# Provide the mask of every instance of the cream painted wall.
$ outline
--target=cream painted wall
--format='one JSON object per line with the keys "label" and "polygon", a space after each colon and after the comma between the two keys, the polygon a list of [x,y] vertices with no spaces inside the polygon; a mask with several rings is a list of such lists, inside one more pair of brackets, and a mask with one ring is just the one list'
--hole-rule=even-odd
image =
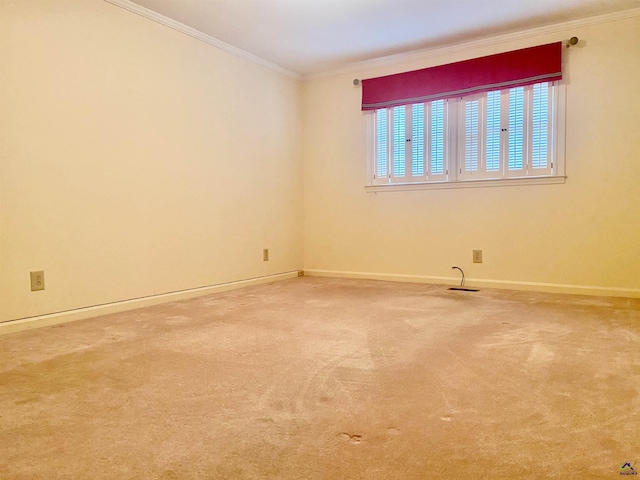
{"label": "cream painted wall", "polygon": [[[364,276],[388,275],[459,278],[450,268],[458,264],[476,284],[564,291],[599,291],[640,297],[640,91],[637,84],[640,77],[640,17],[627,19],[480,48],[362,72],[306,82],[303,87],[303,148],[305,191],[305,270],[360,273]],[[360,112],[361,89],[352,86],[352,78],[367,78],[416,69],[569,38],[574,35],[580,36],[581,44],[566,51],[567,114],[566,155],[567,182],[560,185],[518,186],[399,192],[365,193],[366,174],[366,115]],[[484,264],[472,264],[472,249],[483,249]]]}
{"label": "cream painted wall", "polygon": [[[455,279],[450,267],[459,264],[475,281],[525,287],[535,283],[552,291],[560,286],[597,287],[640,297],[640,187],[640,93],[636,87],[640,72],[640,18],[635,18],[458,53],[331,78],[299,82],[99,0],[1,0],[0,11],[0,322],[294,270],[311,270]],[[567,184],[556,185],[400,192],[366,194],[366,116],[359,111],[360,91],[351,80],[430,66],[566,38],[577,34],[585,44],[567,51]],[[42,292],[29,292],[29,270],[45,270],[47,289]],[[484,264],[471,264],[471,249],[484,250]],[[271,262],[262,262],[261,252],[270,247]]]}
{"label": "cream painted wall", "polygon": [[[298,81],[225,52],[100,0],[1,0],[0,13],[0,322],[299,269],[303,263],[303,232],[301,144],[301,87]],[[32,270],[45,270],[46,291],[30,293],[28,273]],[[262,262],[262,248],[270,248],[271,261]]]}

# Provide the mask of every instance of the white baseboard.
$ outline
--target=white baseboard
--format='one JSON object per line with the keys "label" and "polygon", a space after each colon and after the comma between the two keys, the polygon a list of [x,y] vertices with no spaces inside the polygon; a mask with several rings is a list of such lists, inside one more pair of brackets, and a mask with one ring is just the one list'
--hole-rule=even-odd
{"label": "white baseboard", "polygon": [[[43,315],[0,323],[0,335],[31,329],[59,324],[113,313],[117,313],[149,306],[247,287],[301,276],[300,270],[271,275],[158,295]],[[465,285],[471,287],[481,287],[569,294],[640,298],[640,289],[544,283],[478,279],[467,278]],[[448,285],[459,285],[459,278],[381,273],[339,271],[310,269],[303,272],[305,276],[363,279],[402,282]]]}
{"label": "white baseboard", "polygon": [[[636,298],[640,298],[640,289],[616,287],[607,287],[530,282],[495,280],[467,278],[464,286],[479,288],[480,287],[543,292],[552,293],[572,294]],[[304,275],[309,276],[347,278],[416,283],[451,285],[459,285],[460,277],[445,277],[361,272],[337,271],[328,270],[304,269]]]}
{"label": "white baseboard", "polygon": [[128,300],[48,314],[0,323],[0,335],[31,329],[54,325],[109,314],[132,310],[144,307],[216,293],[292,278],[299,277],[300,271],[294,271],[208,286]]}

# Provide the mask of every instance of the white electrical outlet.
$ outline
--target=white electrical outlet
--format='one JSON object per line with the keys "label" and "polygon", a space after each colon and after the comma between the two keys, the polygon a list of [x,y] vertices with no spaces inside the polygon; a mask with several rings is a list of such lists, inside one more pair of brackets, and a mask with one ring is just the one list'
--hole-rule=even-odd
{"label": "white electrical outlet", "polygon": [[30,273],[31,291],[39,291],[45,289],[44,278],[44,271],[35,271]]}

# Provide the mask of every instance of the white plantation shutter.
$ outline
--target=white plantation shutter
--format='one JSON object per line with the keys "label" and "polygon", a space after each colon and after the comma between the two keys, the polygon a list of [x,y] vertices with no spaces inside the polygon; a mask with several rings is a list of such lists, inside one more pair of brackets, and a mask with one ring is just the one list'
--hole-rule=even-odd
{"label": "white plantation shutter", "polygon": [[388,135],[388,113],[387,109],[380,109],[376,111],[376,118],[375,133],[376,137],[375,154],[376,163],[375,170],[375,178],[377,184],[382,181],[386,182],[388,177],[388,162],[387,162],[389,150]]}
{"label": "white plantation shutter", "polygon": [[412,107],[412,123],[411,144],[412,150],[411,165],[412,177],[420,177],[424,176],[425,159],[424,155],[425,151],[425,124],[424,120],[425,112],[424,104],[414,104]]}
{"label": "white plantation shutter", "polygon": [[404,179],[412,182],[421,181],[433,181],[444,180],[446,172],[445,161],[446,150],[445,133],[445,101],[436,101],[438,102],[413,104],[406,107],[406,135],[411,151],[407,151],[408,157],[407,171],[411,171],[410,178]]}
{"label": "white plantation shutter", "polygon": [[445,101],[439,101],[433,103],[409,105],[377,110],[375,128],[376,132],[374,181],[379,184],[392,183],[404,183],[432,181],[446,179]]}
{"label": "white plantation shutter", "polygon": [[441,180],[445,179],[446,172],[445,165],[445,126],[446,122],[445,115],[445,100],[439,100],[429,103],[430,117],[430,128],[428,145],[429,159],[429,177],[434,180]]}
{"label": "white plantation shutter", "polygon": [[520,175],[524,169],[524,87],[518,87],[509,89],[509,113],[508,136],[508,160],[507,164],[509,173],[516,171]]}
{"label": "white plantation shutter", "polygon": [[461,148],[463,161],[461,175],[467,178],[475,174],[479,173],[480,167],[479,135],[480,103],[478,99],[469,100],[463,101],[464,106],[461,125],[464,133],[461,138]]}
{"label": "white plantation shutter", "polygon": [[552,103],[553,93],[551,83],[545,82],[532,85],[531,129],[530,136],[531,140],[530,163],[531,174],[538,175],[551,174],[552,167],[551,152],[552,124],[550,115]]}
{"label": "white plantation shutter", "polygon": [[[558,127],[558,87],[552,82],[541,82],[536,84],[482,93],[453,100],[443,100],[399,106],[375,110],[375,132],[373,178],[375,184],[429,182],[551,176],[564,171],[562,163],[557,170],[554,166],[554,156],[559,150],[554,136]],[[455,168],[450,170],[450,160]]]}
{"label": "white plantation shutter", "polygon": [[[423,127],[423,121],[420,120],[420,113],[423,112],[423,106],[420,104],[413,105],[401,106],[390,109],[392,118],[392,132],[391,136],[392,140],[392,169],[389,181],[393,183],[401,183],[414,182],[424,180],[424,163],[422,158],[420,158],[421,149],[419,143],[415,146],[412,138],[415,134],[419,138],[425,134],[421,130],[421,122]],[[418,122],[414,129],[414,121]]]}
{"label": "white plantation shutter", "polygon": [[392,150],[393,154],[392,175],[394,177],[404,177],[406,173],[406,126],[405,107],[403,106],[392,108],[392,124],[393,132],[392,139],[393,143]]}
{"label": "white plantation shutter", "polygon": [[501,91],[487,92],[486,103],[487,101],[486,114],[486,135],[485,166],[486,172],[500,172],[501,156]]}
{"label": "white plantation shutter", "polygon": [[375,111],[374,121],[368,121],[371,141],[367,148],[370,161],[369,176],[374,184],[452,182],[464,180],[507,179],[530,177],[555,177],[548,183],[559,183],[564,180],[565,86],[559,83],[562,79],[562,42],[556,42],[442,65],[362,80],[362,111]]}
{"label": "white plantation shutter", "polygon": [[503,144],[504,114],[508,109],[502,106],[503,96],[501,91],[492,91],[483,94],[461,99],[459,109],[462,119],[459,129],[464,133],[459,143],[461,163],[459,171],[461,181],[485,178],[502,178],[504,149]]}

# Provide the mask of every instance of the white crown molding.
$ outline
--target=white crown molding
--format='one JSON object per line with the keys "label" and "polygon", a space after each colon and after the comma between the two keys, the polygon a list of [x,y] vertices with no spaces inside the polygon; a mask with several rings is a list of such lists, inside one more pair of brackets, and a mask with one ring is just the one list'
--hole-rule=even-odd
{"label": "white crown molding", "polygon": [[226,43],[186,25],[141,6],[129,0],[103,0],[106,2],[122,8],[165,26],[187,35],[217,48],[249,61],[297,80],[301,80],[302,76],[297,73],[270,62],[250,53]]}
{"label": "white crown molding", "polygon": [[415,61],[425,60],[435,57],[457,53],[472,49],[507,43],[511,41],[562,32],[569,30],[621,20],[640,16],[640,7],[627,10],[580,19],[498,35],[446,46],[423,49],[357,62],[344,67],[328,71],[311,74],[303,75],[301,80],[306,81],[356,73],[367,70]]}
{"label": "white crown molding", "polygon": [[523,30],[474,40],[442,47],[435,47],[411,51],[393,55],[366,60],[335,69],[311,74],[301,75],[248,52],[233,46],[195,29],[137,4],[129,0],[103,0],[106,2],[122,8],[227,52],[297,80],[307,81],[355,73],[372,69],[423,60],[427,60],[431,58],[457,53],[471,49],[496,45],[547,34],[559,33],[567,30],[627,19],[640,16],[640,7],[622,11]]}

